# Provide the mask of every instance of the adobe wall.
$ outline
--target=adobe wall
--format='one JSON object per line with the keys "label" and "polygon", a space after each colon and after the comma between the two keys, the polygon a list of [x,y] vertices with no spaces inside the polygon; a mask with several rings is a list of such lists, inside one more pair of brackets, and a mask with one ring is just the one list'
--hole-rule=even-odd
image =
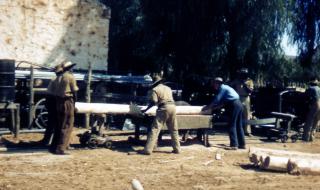
{"label": "adobe wall", "polygon": [[107,70],[109,20],[110,21],[111,10],[95,0],[0,0],[0,59],[14,59],[18,61],[28,61],[47,66],[53,66],[59,63],[63,60],[67,59],[77,63],[77,68],[87,69],[89,62],[93,63],[93,70]]}

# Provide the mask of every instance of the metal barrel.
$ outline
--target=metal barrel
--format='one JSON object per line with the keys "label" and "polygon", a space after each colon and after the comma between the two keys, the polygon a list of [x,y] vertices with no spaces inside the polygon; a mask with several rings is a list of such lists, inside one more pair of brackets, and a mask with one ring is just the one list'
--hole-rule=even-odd
{"label": "metal barrel", "polygon": [[15,98],[15,60],[5,59],[0,59],[0,102],[14,102]]}

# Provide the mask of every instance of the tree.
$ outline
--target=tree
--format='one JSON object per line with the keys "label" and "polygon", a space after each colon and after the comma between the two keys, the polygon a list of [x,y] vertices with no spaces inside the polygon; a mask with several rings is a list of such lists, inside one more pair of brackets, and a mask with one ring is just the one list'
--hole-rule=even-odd
{"label": "tree", "polygon": [[125,1],[103,0],[107,5],[111,6],[112,11],[110,31],[110,51],[109,64],[112,70],[130,70],[138,73],[147,70],[164,70],[166,77],[172,80],[181,81],[191,75],[196,75],[212,77],[223,74],[232,77],[239,67],[248,67],[255,73],[267,70],[268,64],[281,64],[282,51],[280,47],[281,40],[287,21],[286,0],[270,0],[266,1],[250,0],[222,0],[218,1],[206,0],[161,0],[141,0]]}
{"label": "tree", "polygon": [[314,76],[319,74],[318,70],[316,69],[319,58],[317,52],[319,52],[320,34],[320,0],[293,0],[290,7],[291,19],[292,25],[291,30],[294,41],[298,44],[299,52],[299,56],[301,65],[305,68],[305,75],[308,76],[312,75]]}

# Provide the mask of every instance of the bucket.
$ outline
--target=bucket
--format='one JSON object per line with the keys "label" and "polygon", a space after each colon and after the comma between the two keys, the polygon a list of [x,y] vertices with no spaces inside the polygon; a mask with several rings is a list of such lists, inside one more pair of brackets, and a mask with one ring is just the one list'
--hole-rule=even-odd
{"label": "bucket", "polygon": [[0,59],[0,101],[1,103],[14,102],[15,98],[15,60],[4,59]]}

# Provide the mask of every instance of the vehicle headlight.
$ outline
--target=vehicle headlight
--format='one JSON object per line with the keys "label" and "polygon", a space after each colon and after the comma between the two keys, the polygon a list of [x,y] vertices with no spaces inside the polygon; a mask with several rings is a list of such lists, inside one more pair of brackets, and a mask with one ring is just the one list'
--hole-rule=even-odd
{"label": "vehicle headlight", "polygon": [[34,87],[38,87],[42,86],[43,82],[43,80],[41,79],[35,79],[34,82]]}

